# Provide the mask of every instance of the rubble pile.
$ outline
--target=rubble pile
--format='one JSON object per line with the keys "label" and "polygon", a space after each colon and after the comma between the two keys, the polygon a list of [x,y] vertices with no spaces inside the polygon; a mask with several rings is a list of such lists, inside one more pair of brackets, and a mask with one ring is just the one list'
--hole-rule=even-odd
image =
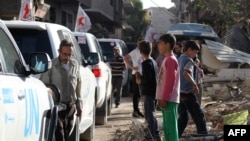
{"label": "rubble pile", "polygon": [[145,125],[143,121],[144,120],[137,119],[139,120],[132,118],[131,121],[132,121],[130,125],[129,124],[127,129],[125,129],[121,130],[120,128],[116,130],[114,140],[112,141],[143,141],[144,137],[146,133],[145,132]]}
{"label": "rubble pile", "polygon": [[[230,95],[227,87],[225,83],[211,85],[213,86],[207,89],[211,91],[205,91],[202,100],[202,107],[204,111],[206,118],[207,122],[207,126],[210,136],[202,137],[199,138],[192,136],[196,134],[196,127],[191,117],[189,121],[188,126],[183,134],[181,140],[185,141],[197,139],[206,141],[211,140],[215,140],[223,135],[223,129],[225,122],[225,117],[232,114],[237,113],[244,111],[247,111],[247,117],[245,117],[246,121],[245,124],[250,124],[250,118],[249,114],[250,108],[250,93],[247,92],[250,91],[250,83],[245,82],[244,81],[240,87],[241,89],[241,94],[234,96]],[[117,129],[115,133],[114,141],[143,141],[145,134],[146,125],[145,124],[144,119],[139,119],[131,118],[131,124],[128,125],[126,129]],[[162,128],[162,121],[161,116],[158,121],[162,137],[163,137]]]}
{"label": "rubble pile", "polygon": [[[218,131],[223,131],[224,119],[224,118],[226,115],[235,113],[246,110],[250,111],[250,102],[245,100],[246,101],[241,101],[223,102],[222,101],[216,102],[211,102],[207,103],[203,106],[203,110],[204,109],[207,121],[208,123],[212,122],[211,123],[209,126],[211,125],[211,130]],[[250,119],[248,115],[248,120],[250,123]]]}
{"label": "rubble pile", "polygon": [[[205,138],[213,138],[218,137],[223,135],[223,133],[224,117],[229,114],[235,113],[246,110],[250,111],[250,102],[246,100],[242,101],[211,101],[205,102],[204,100],[202,106],[203,108],[206,116],[207,122],[207,126],[210,134],[215,136],[210,136],[204,137],[204,140],[208,140]],[[123,129],[117,129],[113,141],[143,141],[143,139],[145,135],[145,131],[146,127],[145,122],[141,119],[136,119],[132,118],[131,122],[132,123],[127,126],[128,128],[121,130]],[[187,140],[191,138],[191,140],[195,139],[190,137],[190,135],[196,134],[196,127],[192,120],[191,116],[189,122],[188,126],[183,134],[184,138],[184,140],[186,139]],[[247,120],[249,124],[250,122],[250,117],[248,114],[248,118]],[[208,98],[202,98],[205,99],[210,99]],[[161,133],[163,137],[162,130],[161,132]]]}

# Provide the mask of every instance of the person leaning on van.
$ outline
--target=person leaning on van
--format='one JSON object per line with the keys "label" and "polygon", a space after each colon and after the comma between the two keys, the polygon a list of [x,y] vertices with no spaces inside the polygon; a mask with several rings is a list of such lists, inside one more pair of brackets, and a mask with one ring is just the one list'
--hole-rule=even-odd
{"label": "person leaning on van", "polygon": [[74,51],[73,49],[73,45],[71,41],[65,39],[61,41],[60,46],[58,52],[59,52],[59,56],[52,61],[52,68],[48,71],[42,74],[40,79],[46,84],[52,84],[58,87],[60,91],[60,98],[59,102],[64,104],[68,107],[66,109],[58,112],[58,118],[57,125],[55,133],[56,139],[56,141],[67,141],[68,139],[69,133],[71,129],[73,126],[73,121],[75,110],[77,110],[77,115],[80,116],[82,112],[80,104],[81,99],[80,96],[81,83],[80,74],[80,65],[72,57]]}

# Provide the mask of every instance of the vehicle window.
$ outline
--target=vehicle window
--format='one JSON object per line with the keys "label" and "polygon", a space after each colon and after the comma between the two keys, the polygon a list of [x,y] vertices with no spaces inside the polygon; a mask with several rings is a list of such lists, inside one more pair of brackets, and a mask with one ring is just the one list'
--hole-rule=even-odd
{"label": "vehicle window", "polygon": [[102,60],[104,60],[103,55],[103,51],[98,41],[96,39],[95,42],[97,49],[101,56]]}
{"label": "vehicle window", "polygon": [[175,24],[177,25],[173,25],[169,27],[169,30],[191,30],[203,32],[213,32],[212,28],[211,27],[206,25],[192,24]]}
{"label": "vehicle window", "polygon": [[125,43],[126,42],[120,41],[120,44],[122,48],[122,52],[123,54],[122,55],[124,56],[128,54],[128,49]]}
{"label": "vehicle window", "polygon": [[88,56],[90,52],[90,51],[89,47],[87,43],[85,44],[81,44],[83,43],[79,44],[81,49],[81,51],[86,59],[87,56],[88,58]]}
{"label": "vehicle window", "polygon": [[35,52],[46,52],[51,57],[49,58],[53,58],[51,46],[49,40],[50,42],[48,35],[46,31],[36,30],[32,29],[32,30],[25,29],[27,30],[10,28],[11,29],[9,29],[13,36],[24,58],[26,62],[29,60],[30,53]]}
{"label": "vehicle window", "polygon": [[114,42],[110,43],[112,42],[103,42],[101,41],[99,42],[104,56],[106,56],[107,60],[107,61],[111,61],[114,57],[113,52],[113,48],[115,47],[115,43]]}
{"label": "vehicle window", "polygon": [[1,28],[0,31],[0,60],[3,60],[0,65],[0,71],[3,71],[4,67],[5,68],[7,73],[22,74],[24,73],[24,68],[23,70],[22,64],[14,46],[13,45],[11,41],[6,34]]}

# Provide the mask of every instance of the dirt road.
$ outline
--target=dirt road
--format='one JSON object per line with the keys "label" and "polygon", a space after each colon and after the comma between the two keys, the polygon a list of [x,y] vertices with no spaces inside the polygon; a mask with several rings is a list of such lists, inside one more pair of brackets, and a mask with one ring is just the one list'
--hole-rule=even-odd
{"label": "dirt road", "polygon": [[[101,125],[97,125],[96,124],[94,141],[112,141],[119,140],[119,137],[117,136],[122,136],[121,134],[126,135],[124,134],[128,134],[128,132],[131,132],[132,122],[133,121],[137,121],[142,124],[144,124],[144,119],[142,118],[132,118],[132,110],[133,112],[132,103],[132,98],[130,97],[122,97],[121,102],[121,104],[119,108],[113,108],[111,112],[111,114],[108,119],[107,125],[99,126]],[[140,108],[143,112],[142,106],[142,103],[140,103]],[[159,119],[159,112],[157,112],[157,116]]]}
{"label": "dirt road", "polygon": [[[142,118],[133,118],[132,115],[133,108],[132,107],[132,98],[130,97],[122,97],[121,102],[121,104],[119,108],[113,108],[111,112],[111,114],[108,118],[108,120],[107,125],[101,126],[96,124],[94,141],[140,141],[144,138],[145,120]],[[208,133],[221,135],[221,131],[222,133],[224,131],[216,128],[218,127],[213,127],[212,122],[212,118],[215,116],[210,112],[209,107],[212,107],[210,106],[206,106],[209,108],[205,108],[207,121],[207,127],[209,131],[210,132]],[[188,126],[183,134],[183,138],[179,138],[183,140],[188,140],[190,136],[190,134],[195,134],[196,132],[196,128],[192,120],[192,119],[189,120],[189,124]],[[162,132],[162,114],[160,111],[156,111],[156,115],[158,122],[160,132],[163,140],[164,140]],[[140,106],[141,111],[143,111],[143,106],[141,101]],[[213,112],[218,106],[213,107],[212,105]],[[213,135],[212,138],[214,137]],[[207,139],[202,139],[205,140]]]}

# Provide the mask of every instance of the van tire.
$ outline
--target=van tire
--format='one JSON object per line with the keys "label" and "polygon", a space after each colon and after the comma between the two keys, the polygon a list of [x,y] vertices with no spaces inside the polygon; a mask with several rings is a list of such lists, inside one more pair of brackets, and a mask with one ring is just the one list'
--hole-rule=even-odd
{"label": "van tire", "polygon": [[107,115],[110,116],[111,115],[111,111],[113,102],[113,93],[111,93],[110,99],[108,101],[108,111]]}
{"label": "van tire", "polygon": [[100,108],[97,108],[96,111],[96,119],[95,121],[96,125],[106,125],[107,123],[108,108],[108,101],[106,97],[103,104]]}
{"label": "van tire", "polygon": [[89,141],[93,141],[94,140],[95,128],[95,110],[96,112],[95,108],[96,109],[94,105],[93,108],[93,123],[92,124],[84,133],[80,134],[80,140]]}

